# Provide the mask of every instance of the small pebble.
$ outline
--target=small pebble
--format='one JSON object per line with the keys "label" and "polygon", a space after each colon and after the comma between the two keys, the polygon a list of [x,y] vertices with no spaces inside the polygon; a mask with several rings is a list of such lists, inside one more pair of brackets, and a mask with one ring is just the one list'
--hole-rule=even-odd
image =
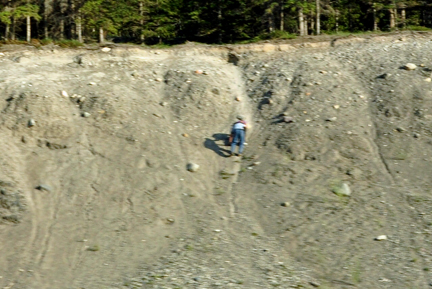
{"label": "small pebble", "polygon": [[385,235],[381,235],[375,238],[376,241],[380,241],[387,240],[387,236]]}

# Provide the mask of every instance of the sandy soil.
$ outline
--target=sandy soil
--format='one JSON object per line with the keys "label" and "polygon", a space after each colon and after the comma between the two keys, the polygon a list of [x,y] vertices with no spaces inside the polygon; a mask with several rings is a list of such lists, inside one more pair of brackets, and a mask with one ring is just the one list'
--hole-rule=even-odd
{"label": "sandy soil", "polygon": [[[0,58],[0,237],[0,288],[275,288],[427,288],[431,282],[431,198],[432,90],[432,34],[405,33],[385,36],[352,37],[234,46],[207,46],[191,44],[168,50],[152,50],[128,46],[112,46],[110,50],[94,49],[64,50],[52,46],[37,50],[30,47],[2,47]],[[228,158],[227,135],[237,114],[243,114],[251,127],[244,156]],[[189,163],[199,164],[199,170],[191,173],[186,168]],[[414,70],[402,69],[408,63],[417,64]]]}

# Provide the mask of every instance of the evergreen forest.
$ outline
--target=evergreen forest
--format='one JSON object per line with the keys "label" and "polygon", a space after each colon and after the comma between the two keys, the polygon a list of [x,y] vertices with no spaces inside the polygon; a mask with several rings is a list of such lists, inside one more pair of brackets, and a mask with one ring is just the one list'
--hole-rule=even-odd
{"label": "evergreen forest", "polygon": [[230,43],[247,42],[275,38],[293,38],[297,36],[376,31],[389,31],[409,29],[414,30],[427,30],[432,27],[432,1],[404,0],[229,0],[1,0],[0,25],[0,32],[3,42],[35,42],[47,40],[72,41],[79,43],[103,42],[107,41],[151,44],[174,44],[192,41],[207,43]]}

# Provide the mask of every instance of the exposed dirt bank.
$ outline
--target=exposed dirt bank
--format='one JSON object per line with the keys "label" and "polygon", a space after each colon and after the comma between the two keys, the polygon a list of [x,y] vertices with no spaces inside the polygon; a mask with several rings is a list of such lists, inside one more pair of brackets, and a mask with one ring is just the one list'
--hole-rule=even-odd
{"label": "exposed dirt bank", "polygon": [[[132,47],[91,50],[30,49],[3,47],[0,62],[0,191],[0,288],[248,288],[309,288],[427,288],[432,281],[430,230],[432,223],[431,207],[432,81],[432,49],[431,34],[407,34],[331,40],[317,42],[269,43],[227,47],[192,45],[166,50],[149,50]],[[237,114],[244,115],[253,128],[248,132],[246,153],[243,158],[227,158],[226,135]],[[196,163],[201,167],[194,174],[186,170],[187,163]],[[402,69],[408,63],[417,64],[414,70]]]}

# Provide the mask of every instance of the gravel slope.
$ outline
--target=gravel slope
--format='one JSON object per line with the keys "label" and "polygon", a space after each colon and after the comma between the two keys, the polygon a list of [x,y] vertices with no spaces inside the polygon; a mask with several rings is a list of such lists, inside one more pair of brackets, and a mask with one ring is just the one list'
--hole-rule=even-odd
{"label": "gravel slope", "polygon": [[[55,48],[36,51],[21,47],[3,47],[0,63],[0,161],[0,253],[0,288],[365,288],[427,288],[432,281],[430,232],[432,116],[429,111],[432,100],[432,44],[430,34],[402,34],[364,38],[349,37],[325,42],[283,43],[220,47],[192,45],[169,50],[148,50],[131,47],[115,47],[110,50],[62,50]],[[251,125],[243,158],[229,158],[225,138],[237,114],[243,114]],[[198,172],[189,172],[186,168],[189,163],[199,164]],[[408,63],[417,64],[414,70],[402,69]]]}

